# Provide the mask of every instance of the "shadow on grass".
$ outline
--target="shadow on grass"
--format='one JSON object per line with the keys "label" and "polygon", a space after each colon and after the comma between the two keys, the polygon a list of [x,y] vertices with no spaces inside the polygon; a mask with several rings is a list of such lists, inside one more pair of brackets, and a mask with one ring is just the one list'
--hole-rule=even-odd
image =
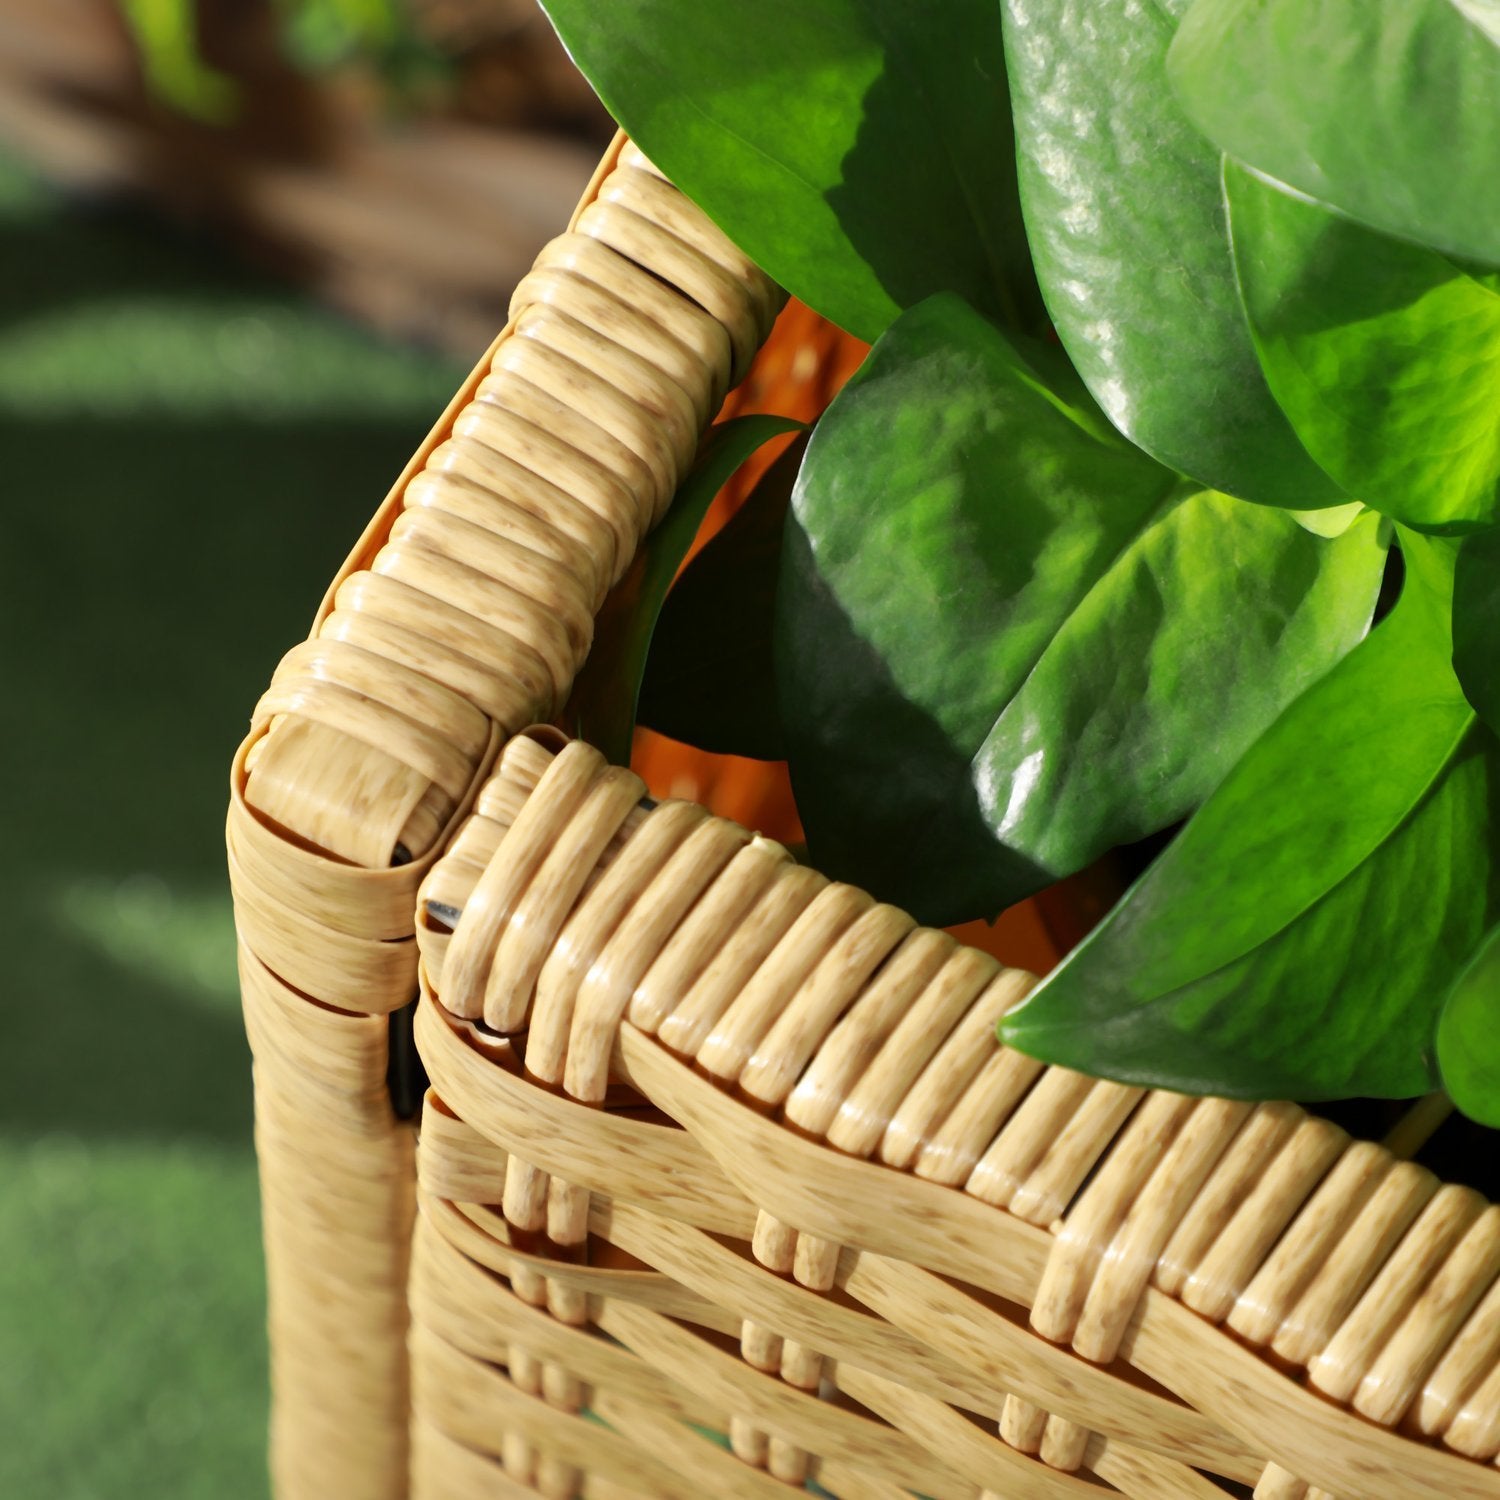
{"label": "shadow on grass", "polygon": [[[249,1054],[236,1006],[224,1003],[217,983],[200,993],[147,971],[137,972],[64,932],[47,911],[26,902],[18,913],[33,943],[11,988],[0,1104],[0,1133],[12,1138],[57,1135],[169,1141],[187,1136],[234,1146],[248,1146],[251,1121]],[[224,921],[228,924],[228,896],[224,893]]]}
{"label": "shadow on grass", "polygon": [[[10,645],[3,675],[11,790],[5,820],[8,855],[0,939],[8,955],[7,1041],[0,1064],[0,1126],[13,1133],[51,1130],[248,1137],[248,1060],[235,1002],[221,834],[229,758],[280,652],[303,636],[323,587],[420,433],[422,423],[104,421],[0,423],[10,495],[8,539],[0,555],[0,621]],[[160,921],[130,896],[159,888]],[[87,913],[98,908],[105,929],[91,933]]]}
{"label": "shadow on grass", "polygon": [[229,759],[280,653],[304,636],[327,581],[460,375],[441,361],[391,348],[138,215],[63,212],[55,196],[23,182],[0,156],[0,439],[5,527],[0,543],[0,714],[6,780],[0,807],[0,948],[5,966],[0,1072],[0,1318],[8,1340],[0,1371],[0,1409],[19,1414],[0,1453],[0,1493],[70,1500],[169,1494],[264,1500],[264,1311],[251,1132],[249,1056],[239,1016],[222,836]]}

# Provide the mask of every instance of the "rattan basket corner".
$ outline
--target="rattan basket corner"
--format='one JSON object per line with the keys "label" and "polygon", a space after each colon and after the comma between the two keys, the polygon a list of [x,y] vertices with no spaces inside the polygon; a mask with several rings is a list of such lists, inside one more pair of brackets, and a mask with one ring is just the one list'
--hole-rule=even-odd
{"label": "rattan basket corner", "polygon": [[[255,1077],[273,1356],[272,1476],[280,1500],[773,1497],[807,1485],[847,1500],[1215,1497],[1500,1500],[1500,1208],[1291,1104],[1196,1099],[1093,1080],[1002,1049],[994,1024],[1033,978],[795,862],[782,846],[686,800],[652,800],[639,776],[549,729],[589,648],[598,606],[670,502],[705,429],[770,335],[782,294],[629,143],[616,141],[569,226],[517,289],[510,321],[398,482],[260,703],[233,768],[228,840]],[[431,1081],[412,1119],[399,1084],[411,1041]],[[811,380],[833,343],[794,363]]]}

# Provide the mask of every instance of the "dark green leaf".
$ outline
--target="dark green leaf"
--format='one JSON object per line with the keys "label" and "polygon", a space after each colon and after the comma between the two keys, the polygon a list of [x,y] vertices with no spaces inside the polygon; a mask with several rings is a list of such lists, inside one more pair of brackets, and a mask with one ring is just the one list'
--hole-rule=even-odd
{"label": "dark green leaf", "polygon": [[1478,725],[1449,667],[1453,545],[1404,532],[1407,583],[1392,614],[1343,662],[1293,704],[1249,752],[1108,919],[1003,1025],[1007,1041],[1046,1059],[1147,1084],[1249,1097],[1405,1096],[1429,1089],[1434,1079],[1433,1034],[1443,991],[1496,912],[1491,850],[1500,822],[1500,771],[1494,738]]}
{"label": "dark green leaf", "polygon": [[1397,520],[1428,529],[1457,529],[1500,520],[1500,292],[1430,250],[1369,230],[1226,164],[1225,176],[1237,270],[1250,324],[1269,384],[1308,450],[1349,492]]}
{"label": "dark green leaf", "polygon": [[1453,664],[1468,700],[1492,730],[1500,734],[1500,530],[1466,538],[1460,549],[1456,568],[1453,628],[1454,636]]}
{"label": "dark green leaf", "polygon": [[1481,1124],[1500,1129],[1500,926],[1495,926],[1485,936],[1472,959],[1456,979],[1444,1002],[1437,1032],[1437,1057],[1443,1085],[1460,1109]]}
{"label": "dark green leaf", "polygon": [[778,416],[754,415],[718,424],[706,436],[694,470],[681,484],[667,516],[647,540],[601,610],[593,648],[575,684],[568,713],[573,732],[592,743],[616,764],[628,764],[641,680],[662,603],[714,497],[751,453],[775,436],[803,428],[801,423]]}
{"label": "dark green leaf", "polygon": [[1463,257],[1500,264],[1500,49],[1455,6],[1436,0],[1197,0],[1184,19],[1171,49],[1168,71],[1188,115],[1229,155],[1375,228]]}
{"label": "dark green leaf", "polygon": [[936,923],[989,915],[1117,843],[1144,836],[1184,816],[1289,700],[1351,647],[1366,630],[1382,571],[1373,518],[1334,543],[1314,538],[1285,513],[1190,487],[1115,435],[1055,350],[1019,351],[957,299],[937,298],[902,316],[818,424],[793,498],[778,596],[777,676],[794,785],[813,857],[833,876],[858,880]]}
{"label": "dark green leaf", "polygon": [[1015,113],[1022,201],[1038,276],[1055,328],[1096,401],[1126,435],[1166,464],[1213,488],[1259,501],[1308,509],[1345,498],[1300,445],[1261,376],[1235,285],[1221,188],[1219,152],[1188,122],[1166,84],[1165,57],[1185,0],[1130,6],[1087,0],[1005,0],[1006,48]]}
{"label": "dark green leaf", "polygon": [[610,109],[647,154],[775,279],[835,323],[871,341],[901,309],[938,290],[952,289],[1015,326],[1033,326],[1041,312],[1020,217],[999,15],[992,0],[951,0],[935,9],[900,0],[769,0],[739,7],[694,0],[544,0],[544,7],[578,64]]}
{"label": "dark green leaf", "polygon": [[690,562],[669,592],[653,638],[640,697],[639,721],[663,734],[713,752],[770,760],[786,758],[775,690],[772,648],[776,583],[786,511],[806,445],[800,438],[768,469],[742,507]]}

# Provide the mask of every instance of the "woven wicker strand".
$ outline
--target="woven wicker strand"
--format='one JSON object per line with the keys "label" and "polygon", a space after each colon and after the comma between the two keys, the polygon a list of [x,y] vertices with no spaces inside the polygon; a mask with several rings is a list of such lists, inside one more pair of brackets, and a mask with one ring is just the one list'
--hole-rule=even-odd
{"label": "woven wicker strand", "polygon": [[[812,1477],[835,1493],[952,1496],[1222,1496],[1205,1471],[1293,1500],[1500,1496],[1500,1209],[1289,1105],[1194,1099],[1093,1081],[1015,1056],[994,1041],[994,1022],[1033,981],[793,862],[778,847],[687,804],[641,802],[644,786],[585,746],[522,736],[509,744],[474,813],[420,890],[423,991],[416,1036],[432,1078],[419,1153],[422,1258],[413,1296],[417,1422],[440,1437],[417,1492],[439,1496],[457,1444],[481,1493],[604,1494],[769,1494],[763,1484]],[[686,1423],[730,1433],[732,1461]],[[580,1435],[585,1411],[612,1430],[591,1443]],[[1303,1368],[1310,1390],[1257,1349]]]}
{"label": "woven wicker strand", "polygon": [[386,501],[325,599],[311,638],[286,654],[258,706],[234,766],[228,836],[247,1027],[255,1056],[257,1139],[263,1192],[273,1369],[272,1472],[281,1500],[392,1500],[407,1493],[406,1283],[414,1175],[411,1128],[394,1118],[387,1090],[387,1017],[416,994],[414,892],[508,734],[561,705],[591,641],[594,611],[669,503],[706,425],[771,328],[782,294],[630,144],[615,143],[566,234],[547,247],[514,295],[511,320]]}

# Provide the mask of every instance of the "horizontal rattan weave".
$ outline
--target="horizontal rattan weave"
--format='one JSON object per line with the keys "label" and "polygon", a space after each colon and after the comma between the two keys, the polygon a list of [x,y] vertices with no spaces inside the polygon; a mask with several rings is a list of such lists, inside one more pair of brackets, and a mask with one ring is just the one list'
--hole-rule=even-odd
{"label": "horizontal rattan weave", "polygon": [[[1201,1100],[1098,1082],[1000,1048],[994,1023],[1034,982],[686,801],[650,802],[638,777],[552,731],[518,732],[560,708],[590,644],[597,607],[670,501],[705,426],[771,330],[778,291],[633,148],[616,143],[571,225],[517,290],[512,319],[361,539],[304,642],[284,658],[235,763],[228,834],[246,1016],[254,1053],[273,1356],[273,1475],[280,1498],[770,1496],[810,1482],[839,1497],[1212,1497],[1244,1484],[1265,1500],[1500,1497],[1500,1208],[1290,1105]],[[419,990],[415,1042],[431,1079],[417,1133],[391,1109],[390,1026]]]}
{"label": "horizontal rattan weave", "polygon": [[[1192,1099],[1094,1081],[1000,1048],[993,1023],[1032,980],[790,860],[782,849],[688,803],[642,804],[645,786],[580,743],[557,755],[525,736],[510,742],[475,814],[426,880],[419,1044],[432,1078],[419,1155],[421,1258],[412,1288],[417,1418],[496,1461],[507,1478],[546,1493],[771,1494],[764,1481],[708,1446],[687,1422],[727,1430],[738,1458],[784,1482],[814,1475],[837,1494],[1084,1495],[1096,1479],[1135,1497],[1222,1494],[1199,1469],[1285,1496],[1327,1493],[1353,1500],[1500,1494],[1493,1459],[1500,1411],[1500,1208],[1292,1106]],[[620,1444],[582,1440],[585,1407],[617,1428]],[[1292,1379],[1258,1349],[1307,1373]]]}

